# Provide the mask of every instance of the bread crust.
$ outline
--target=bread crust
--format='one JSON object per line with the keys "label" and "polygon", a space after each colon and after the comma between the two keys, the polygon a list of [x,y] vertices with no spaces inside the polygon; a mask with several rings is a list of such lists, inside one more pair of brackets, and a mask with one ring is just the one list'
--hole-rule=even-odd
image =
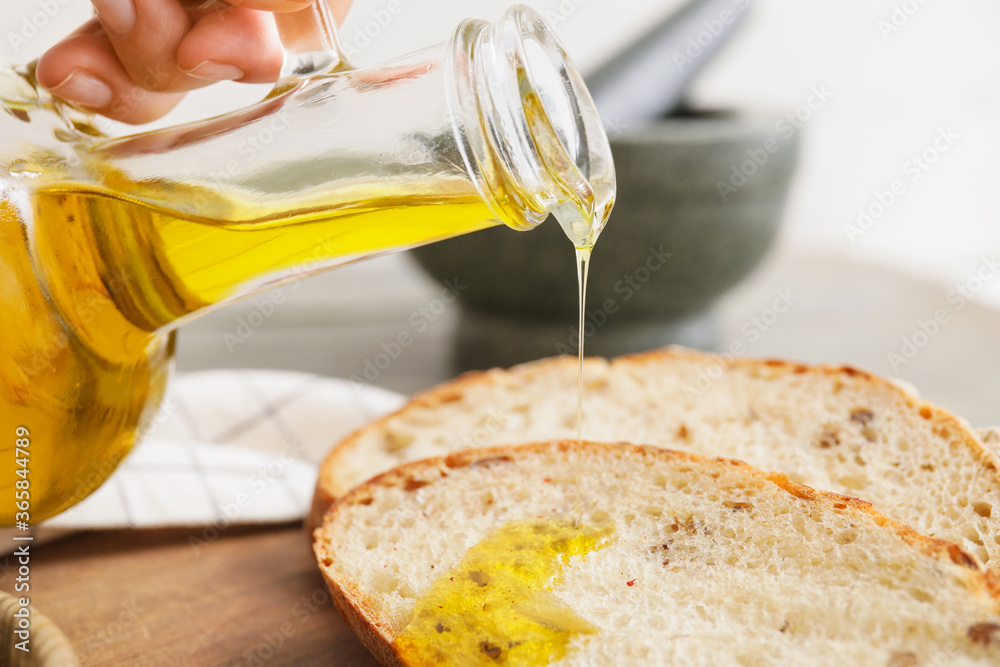
{"label": "bread crust", "polygon": [[[960,441],[985,468],[996,476],[996,484],[1000,489],[1000,459],[994,451],[985,447],[963,421],[945,410],[920,399],[889,380],[850,366],[812,365],[773,359],[735,358],[711,354],[676,346],[623,356],[610,360],[597,357],[588,358],[588,363],[641,366],[660,360],[686,360],[701,363],[723,363],[726,368],[742,368],[766,378],[808,373],[830,377],[860,378],[877,388],[891,392],[905,401],[906,405],[934,424],[941,433],[960,434]],[[321,464],[307,524],[309,533],[320,524],[323,515],[336,499],[350,490],[338,481],[337,472],[343,459],[357,446],[363,435],[372,430],[379,430],[397,416],[416,409],[436,406],[460,398],[470,386],[492,382],[499,377],[524,376],[552,372],[563,368],[575,373],[577,357],[559,356],[518,365],[506,370],[474,371],[415,395],[409,402],[397,411],[359,429],[345,438],[332,449]]]}
{"label": "bread crust", "polygon": [[[323,524],[313,532],[314,552],[338,610],[366,646],[383,665],[405,665],[393,644],[395,638],[384,621],[374,611],[352,582],[339,580],[332,568],[331,550],[337,549],[327,529],[339,512],[346,511],[353,506],[370,504],[378,487],[407,487],[418,479],[421,487],[440,481],[457,469],[474,465],[502,465],[535,455],[553,451],[567,455],[576,449],[576,441],[563,440],[463,450],[444,457],[438,457],[407,463],[386,472],[354,488],[334,503],[324,517]],[[892,531],[906,543],[932,558],[967,568],[974,573],[970,588],[974,593],[988,597],[993,613],[1000,613],[1000,578],[970,554],[951,542],[921,535],[905,524],[879,512],[868,502],[857,498],[814,489],[791,481],[782,473],[761,471],[741,461],[723,458],[710,458],[691,453],[654,446],[619,443],[583,442],[583,449],[586,456],[643,457],[648,463],[681,461],[729,471],[735,469],[748,477],[771,484],[793,497],[819,506],[820,511],[851,515],[854,520],[871,522],[883,529]]]}

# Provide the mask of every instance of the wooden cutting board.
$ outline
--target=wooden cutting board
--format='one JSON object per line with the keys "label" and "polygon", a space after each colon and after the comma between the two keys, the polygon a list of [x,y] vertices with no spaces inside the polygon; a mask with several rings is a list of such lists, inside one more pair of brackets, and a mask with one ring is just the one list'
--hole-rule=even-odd
{"label": "wooden cutting board", "polygon": [[[200,529],[115,531],[84,534],[32,549],[31,568],[32,604],[57,624],[72,642],[82,665],[220,665],[253,667],[287,665],[373,666],[378,665],[340,617],[315,564],[303,528],[299,524],[267,528],[227,528],[213,541]],[[13,593],[16,563],[0,558],[0,589]]]}

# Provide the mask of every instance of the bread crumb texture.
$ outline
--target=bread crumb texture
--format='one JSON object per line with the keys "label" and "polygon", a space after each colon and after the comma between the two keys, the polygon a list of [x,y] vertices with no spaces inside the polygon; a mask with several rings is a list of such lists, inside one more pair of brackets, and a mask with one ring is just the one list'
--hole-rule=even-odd
{"label": "bread crumb texture", "polygon": [[[564,665],[914,665],[1000,665],[1000,590],[995,575],[953,544],[920,536],[856,499],[815,491],[776,473],[762,473],[736,461],[703,458],[659,448],[586,443],[582,460],[584,520],[615,527],[610,543],[588,553],[569,556],[549,595],[594,631],[575,634],[557,664]],[[564,519],[574,502],[574,443],[566,441],[468,452],[403,466],[355,489],[333,506],[315,535],[317,558],[340,608],[374,652],[389,664],[400,659],[389,647],[437,579],[448,576],[477,544],[511,523],[543,518]]]}
{"label": "bread crumb texture", "polygon": [[[850,368],[813,367],[777,361],[728,360],[694,352],[666,350],[612,360],[588,359],[586,367],[584,438],[598,441],[644,443],[702,454],[740,459],[762,469],[783,471],[792,481],[868,500],[887,514],[912,526],[921,533],[954,541],[1000,574],[1000,463],[964,423],[887,380]],[[368,478],[399,464],[463,449],[575,437],[577,360],[558,358],[467,376],[415,397],[403,410],[355,434],[336,448],[321,469],[315,522],[330,501]]]}

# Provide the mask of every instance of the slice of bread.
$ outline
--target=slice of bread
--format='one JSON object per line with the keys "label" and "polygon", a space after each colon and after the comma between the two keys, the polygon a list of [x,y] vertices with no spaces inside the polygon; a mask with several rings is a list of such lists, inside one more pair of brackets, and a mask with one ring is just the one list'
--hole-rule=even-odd
{"label": "slice of bread", "polygon": [[[677,348],[608,360],[593,358],[586,361],[584,438],[595,440],[646,443],[707,455],[737,458],[765,470],[781,470],[796,482],[868,500],[880,510],[924,534],[956,542],[1000,574],[1000,462],[963,422],[888,380],[851,368],[816,367],[776,361],[732,360]],[[577,361],[563,357],[467,375],[416,396],[401,410],[358,431],[335,447],[321,466],[311,518],[314,527],[332,501],[357,484],[395,465],[466,448],[576,437]]]}
{"label": "slice of bread", "polygon": [[[586,443],[581,461],[583,522],[610,528],[610,543],[583,555],[573,555],[537,594],[570,611],[585,630],[571,635],[559,665],[879,665],[1000,665],[1000,580],[958,545],[922,536],[875,510],[866,502],[797,485],[780,473],[762,473],[741,462],[699,456],[655,447]],[[563,515],[574,505],[574,441],[470,450],[404,465],[357,487],[332,506],[314,535],[316,555],[339,611],[383,665],[432,664],[411,659],[393,643],[413,617],[443,634],[428,633],[431,650],[464,637],[442,633],[460,632],[499,663],[524,639],[489,627],[501,604],[471,615],[455,615],[444,605],[416,606],[434,584],[463,578],[487,586],[468,570],[455,570],[471,548],[512,522]],[[473,655],[458,664],[480,664]]]}

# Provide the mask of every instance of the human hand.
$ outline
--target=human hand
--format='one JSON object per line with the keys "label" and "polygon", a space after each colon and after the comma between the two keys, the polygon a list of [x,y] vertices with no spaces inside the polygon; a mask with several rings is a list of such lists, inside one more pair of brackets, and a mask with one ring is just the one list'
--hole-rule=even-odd
{"label": "human hand", "polygon": [[[228,4],[219,0],[92,0],[98,15],[40,57],[36,73],[39,82],[55,94],[83,108],[131,124],[147,123],[164,115],[181,100],[186,92],[225,79],[257,84],[276,81],[281,69],[282,51],[272,12],[298,11],[312,4],[312,0],[229,0]],[[337,21],[341,21],[352,0],[328,0]]]}

